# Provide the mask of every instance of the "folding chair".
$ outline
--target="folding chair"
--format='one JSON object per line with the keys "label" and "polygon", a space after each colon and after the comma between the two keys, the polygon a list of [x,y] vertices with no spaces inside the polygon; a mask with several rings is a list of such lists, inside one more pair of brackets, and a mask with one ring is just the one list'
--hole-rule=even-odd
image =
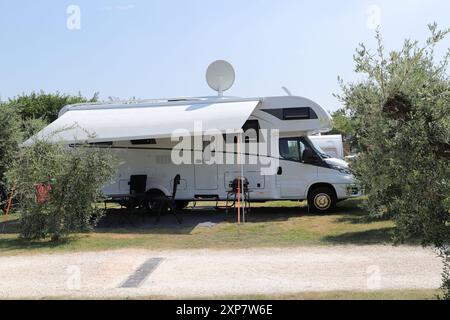
{"label": "folding chair", "polygon": [[173,191],[171,196],[165,197],[166,196],[161,197],[160,205],[159,206],[158,211],[158,215],[155,224],[158,224],[161,216],[161,212],[166,209],[170,209],[170,211],[175,217],[178,223],[180,224],[182,223],[182,219],[177,215],[177,211],[175,199],[177,191],[178,186],[180,183],[181,178],[180,174],[177,174],[174,179],[173,182]]}

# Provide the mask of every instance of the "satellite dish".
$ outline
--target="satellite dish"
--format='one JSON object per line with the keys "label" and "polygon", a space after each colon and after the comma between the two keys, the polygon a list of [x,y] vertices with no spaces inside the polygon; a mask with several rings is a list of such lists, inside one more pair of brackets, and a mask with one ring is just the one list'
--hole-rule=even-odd
{"label": "satellite dish", "polygon": [[222,60],[218,60],[209,65],[206,74],[206,79],[209,86],[214,90],[218,92],[219,96],[223,96],[223,92],[231,88],[234,83],[235,79],[235,73],[234,69],[232,65],[226,61]]}

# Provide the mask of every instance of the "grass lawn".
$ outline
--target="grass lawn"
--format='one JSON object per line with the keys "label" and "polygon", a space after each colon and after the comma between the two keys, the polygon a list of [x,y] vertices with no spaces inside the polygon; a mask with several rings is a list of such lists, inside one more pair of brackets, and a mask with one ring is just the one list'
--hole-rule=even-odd
{"label": "grass lawn", "polygon": [[[73,235],[69,241],[57,244],[46,241],[29,242],[18,239],[17,214],[7,217],[0,227],[0,255],[7,255],[58,252],[65,252],[127,248],[168,249],[219,248],[278,247],[314,245],[355,244],[359,245],[390,243],[391,235],[394,225],[393,221],[383,221],[367,222],[364,218],[366,214],[358,206],[360,199],[353,199],[339,203],[335,212],[323,215],[308,213],[305,203],[287,201],[252,204],[252,211],[247,216],[247,223],[237,226],[236,217],[232,210],[228,215],[224,209],[217,210],[201,208],[195,211],[188,209],[180,213],[184,220],[183,225],[178,225],[172,215],[163,216],[159,224],[154,224],[154,217],[144,212],[131,213],[115,208],[110,208],[106,216],[95,231],[91,233]],[[212,227],[203,227],[198,224],[211,221],[217,223]]]}

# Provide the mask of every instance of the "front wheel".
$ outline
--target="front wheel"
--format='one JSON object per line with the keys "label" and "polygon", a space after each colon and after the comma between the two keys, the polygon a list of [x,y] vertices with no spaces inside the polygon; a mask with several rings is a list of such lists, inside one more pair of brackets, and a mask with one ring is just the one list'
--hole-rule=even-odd
{"label": "front wheel", "polygon": [[335,193],[333,189],[329,187],[318,187],[312,190],[311,190],[308,196],[308,205],[311,210],[315,212],[326,212],[334,208],[336,204],[337,200]]}

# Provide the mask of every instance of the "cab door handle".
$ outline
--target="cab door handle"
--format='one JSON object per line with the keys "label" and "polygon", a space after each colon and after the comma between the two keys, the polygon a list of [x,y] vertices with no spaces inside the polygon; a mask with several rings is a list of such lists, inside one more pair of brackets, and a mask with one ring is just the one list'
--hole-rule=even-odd
{"label": "cab door handle", "polygon": [[282,175],[283,174],[283,170],[282,167],[278,167],[277,175]]}

